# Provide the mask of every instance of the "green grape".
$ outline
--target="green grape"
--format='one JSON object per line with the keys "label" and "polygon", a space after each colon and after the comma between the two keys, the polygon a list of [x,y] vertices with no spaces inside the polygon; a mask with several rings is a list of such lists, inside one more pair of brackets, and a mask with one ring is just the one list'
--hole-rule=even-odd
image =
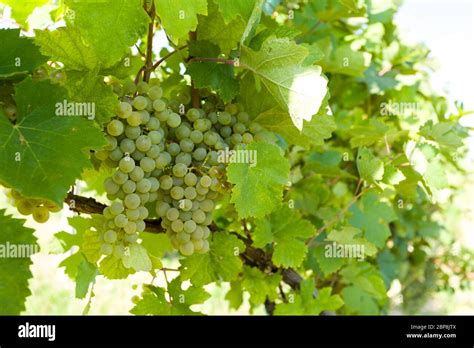
{"label": "green grape", "polygon": [[241,134],[245,133],[246,129],[246,127],[243,123],[237,122],[233,127],[234,134],[235,133]]}
{"label": "green grape", "polygon": [[187,166],[184,164],[182,163],[178,163],[174,165],[172,170],[173,174],[177,177],[183,177],[186,175],[187,171]]}
{"label": "green grape", "polygon": [[174,113],[171,113],[168,117],[167,121],[167,125],[172,128],[177,128],[181,123],[181,118],[178,114]]}
{"label": "green grape", "polygon": [[107,144],[104,148],[107,151],[112,151],[116,148],[118,143],[116,138],[112,136],[108,135],[104,138],[106,138]]}
{"label": "green grape", "polygon": [[203,201],[206,197],[207,196],[203,195],[198,194],[195,199],[200,202]]}
{"label": "green grape", "polygon": [[191,237],[194,240],[200,240],[204,238],[204,230],[201,226],[197,225],[196,224],[195,230],[192,232]]}
{"label": "green grape", "polygon": [[107,126],[107,131],[110,135],[114,136],[118,136],[122,134],[124,131],[124,126],[122,122],[118,120],[112,120]]}
{"label": "green grape", "polygon": [[170,155],[174,156],[178,155],[181,151],[179,144],[175,143],[169,143],[167,147],[167,151],[168,151]]}
{"label": "green grape", "polygon": [[146,124],[146,128],[152,131],[160,129],[161,124],[159,120],[155,117],[151,117],[149,121]]}
{"label": "green grape", "polygon": [[162,202],[158,202],[156,205],[156,211],[157,215],[161,217],[165,216],[167,212],[170,208],[170,206],[168,203]]}
{"label": "green grape", "polygon": [[120,103],[117,109],[117,115],[121,118],[125,119],[129,117],[131,114],[133,110],[131,105],[129,103],[125,102],[120,102]]}
{"label": "green grape", "polygon": [[139,234],[136,233],[132,234],[126,235],[125,240],[128,242],[133,244],[137,242],[138,239],[138,235]]}
{"label": "green grape", "polygon": [[180,200],[184,195],[184,191],[182,187],[178,186],[174,186],[170,191],[170,194],[172,198],[176,200]]}
{"label": "green grape", "polygon": [[189,109],[186,115],[189,121],[193,122],[200,118],[201,116],[201,114],[199,110],[194,108],[190,109]]}
{"label": "green grape", "polygon": [[180,142],[180,147],[183,152],[189,153],[193,151],[194,147],[194,143],[189,139],[182,139]]}
{"label": "green grape", "polygon": [[142,206],[138,208],[140,213],[140,220],[144,220],[148,217],[149,213],[148,209],[146,207]]}
{"label": "green grape", "polygon": [[144,221],[142,220],[138,220],[136,223],[137,228],[137,232],[141,232],[145,231],[146,227],[146,225]]}
{"label": "green grape", "polygon": [[115,256],[120,259],[122,259],[125,255],[125,249],[123,245],[115,245],[113,251],[114,256]]}
{"label": "green grape", "polygon": [[136,146],[138,150],[144,152],[148,151],[151,147],[152,143],[151,139],[146,135],[140,135],[135,141]]}
{"label": "green grape", "polygon": [[219,139],[218,135],[214,132],[210,131],[204,134],[204,143],[209,146],[214,146],[217,142]]}
{"label": "green grape", "polygon": [[170,164],[171,160],[171,155],[167,152],[163,152],[156,158],[155,163],[156,168],[161,169],[163,169]]}
{"label": "green grape", "polygon": [[113,252],[113,246],[111,244],[107,244],[105,243],[101,245],[101,249],[100,249],[102,254],[105,255],[111,255]]}
{"label": "green grape", "polygon": [[130,234],[131,234],[135,233],[137,228],[136,223],[132,221],[128,221],[128,222],[124,227],[124,229],[125,233]]}
{"label": "green grape", "polygon": [[184,182],[184,178],[180,178],[173,176],[173,185],[176,186],[183,186]]}
{"label": "green grape", "polygon": [[119,166],[120,170],[125,173],[130,173],[135,167],[135,161],[127,157],[120,159]]}
{"label": "green grape", "polygon": [[206,175],[202,177],[199,182],[200,185],[205,188],[209,188],[211,186],[212,182],[212,178]]}
{"label": "green grape", "polygon": [[178,140],[181,140],[189,137],[191,132],[191,130],[183,123],[176,129],[175,134]]}
{"label": "green grape", "polygon": [[140,136],[141,132],[141,128],[136,126],[126,126],[125,129],[125,134],[128,139],[134,140],[138,138]]}
{"label": "green grape", "polygon": [[250,132],[254,134],[258,133],[262,131],[262,127],[257,123],[253,122],[249,125],[249,128]]}
{"label": "green grape", "polygon": [[140,213],[139,209],[127,209],[126,214],[127,218],[131,221],[135,221],[139,219]]}
{"label": "green grape", "polygon": [[[161,151],[159,146],[157,145],[152,145],[150,149],[146,152],[146,156],[155,160],[159,156]],[[153,164],[155,170],[156,164],[156,163]]]}
{"label": "green grape", "polygon": [[209,237],[210,233],[210,229],[206,226],[204,227],[203,228],[203,239],[207,239]]}
{"label": "green grape", "polygon": [[147,106],[148,103],[147,98],[146,98],[142,96],[137,96],[133,101],[133,107],[137,110],[144,110]]}
{"label": "green grape", "polygon": [[180,244],[184,244],[190,241],[190,239],[191,239],[189,234],[183,231],[183,229],[179,230],[181,231],[175,231],[177,232],[176,239]]}
{"label": "green grape", "polygon": [[111,219],[115,216],[111,213],[110,207],[105,207],[107,208],[104,208],[103,212],[103,216],[107,219]]}
{"label": "green grape", "polygon": [[150,183],[150,192],[156,192],[160,188],[160,184],[157,178],[153,176],[148,179]]}
{"label": "green grape", "polygon": [[197,119],[193,124],[194,129],[202,132],[203,133],[210,129],[212,124],[211,122],[211,126],[207,121],[210,121],[206,119]]}
{"label": "green grape", "polygon": [[195,174],[190,172],[191,173],[186,174],[184,178],[184,183],[188,186],[195,186],[197,182],[197,178]]}
{"label": "green grape", "polygon": [[133,193],[134,194],[129,194],[125,197],[124,202],[125,206],[130,209],[137,209],[140,205],[140,198],[137,194]]}
{"label": "green grape", "polygon": [[148,93],[150,87],[147,82],[144,81],[140,81],[137,85],[137,89],[138,93],[144,94]]}
{"label": "green grape", "polygon": [[192,200],[196,198],[197,194],[196,189],[194,187],[190,186],[184,190],[184,196],[188,199]]}
{"label": "green grape", "polygon": [[123,185],[128,179],[128,175],[119,170],[118,170],[112,175],[112,179],[116,184],[120,185]]}
{"label": "green grape", "polygon": [[185,222],[183,228],[185,232],[190,234],[194,232],[196,229],[197,225],[193,220],[189,220]]}
{"label": "green grape", "polygon": [[159,99],[153,101],[153,109],[157,112],[163,112],[166,108],[166,104],[163,100]]}
{"label": "green grape", "polygon": [[149,173],[153,171],[156,167],[155,159],[154,161],[153,159],[148,157],[144,157],[140,162],[140,167],[142,168],[144,172]]}
{"label": "green grape", "polygon": [[180,153],[176,158],[175,160],[176,164],[180,163],[185,165],[187,167],[191,165],[192,160],[192,156],[188,153]]}
{"label": "green grape", "polygon": [[172,188],[173,184],[173,180],[170,176],[166,175],[164,175],[159,179],[160,183],[160,187],[164,190],[168,190]]}
{"label": "green grape", "polygon": [[103,237],[105,242],[111,244],[115,243],[117,240],[117,233],[113,230],[109,230],[104,233],[104,237]]}
{"label": "green grape", "polygon": [[204,199],[200,204],[200,209],[206,213],[211,212],[213,211],[215,206],[214,207],[214,202],[210,199]]}
{"label": "green grape", "polygon": [[248,133],[244,133],[242,136],[242,142],[245,144],[249,144],[253,141],[253,137],[252,134]]}
{"label": "green grape", "polygon": [[166,109],[157,114],[156,116],[159,120],[161,122],[167,122],[171,114],[171,111]]}
{"label": "green grape", "polygon": [[161,133],[157,131],[151,131],[148,135],[148,136],[150,139],[152,144],[158,144],[162,141],[162,137],[163,138]]}
{"label": "green grape", "polygon": [[123,228],[128,222],[128,218],[123,214],[118,214],[114,219],[114,224],[118,227]]}
{"label": "green grape", "polygon": [[218,122],[222,125],[227,125],[231,124],[232,118],[231,114],[229,112],[223,111],[225,112],[219,112],[218,115]]}
{"label": "green grape", "polygon": [[179,205],[180,209],[184,211],[188,211],[192,209],[192,201],[188,199],[182,199],[181,201],[180,199]]}
{"label": "green grape", "polygon": [[138,150],[137,150],[131,154],[131,156],[134,160],[139,161],[145,157],[145,154],[142,152]]}
{"label": "green grape", "polygon": [[149,97],[153,100],[158,100],[162,97],[163,93],[163,91],[161,87],[157,86],[154,86],[150,88],[148,92]]}
{"label": "green grape", "polygon": [[129,125],[133,127],[137,127],[141,125],[142,121],[142,115],[140,112],[134,111],[127,119],[128,126]]}
{"label": "green grape", "polygon": [[250,117],[249,117],[248,113],[244,112],[239,112],[237,116],[237,120],[241,123],[245,124],[249,122]]}
{"label": "green grape", "polygon": [[148,111],[144,110],[142,110],[141,112],[140,110],[141,118],[141,124],[144,125],[145,125],[150,121],[151,117]]}
{"label": "green grape", "polygon": [[150,195],[147,191],[147,193],[137,193],[139,197],[142,204],[145,204],[150,201],[149,200]]}
{"label": "green grape", "polygon": [[193,155],[192,155],[195,160],[201,162],[199,161],[203,161],[206,158],[207,154],[207,152],[205,148],[197,148],[193,153]]}
{"label": "green grape", "polygon": [[236,115],[238,113],[238,109],[237,105],[233,104],[227,104],[225,107],[225,111],[232,115]]}
{"label": "green grape", "polygon": [[126,138],[124,138],[120,143],[120,148],[123,153],[128,153],[130,154],[134,152],[136,148],[135,143],[133,140]]}
{"label": "green grape", "polygon": [[201,250],[204,244],[204,241],[202,240],[194,240],[192,241],[194,248],[194,250],[197,252]]}
{"label": "green grape", "polygon": [[198,144],[202,142],[204,137],[202,132],[198,130],[194,130],[190,133],[189,137],[190,139],[194,144]]}
{"label": "green grape", "polygon": [[243,138],[241,134],[236,133],[231,136],[231,143],[235,145],[237,145],[241,143],[242,143]]}
{"label": "green grape", "polygon": [[193,220],[198,224],[200,224],[204,222],[206,218],[206,216],[204,212],[202,210],[198,209],[199,210],[194,211],[192,215],[192,220]]}
{"label": "green grape", "polygon": [[114,195],[118,193],[120,189],[120,186],[115,183],[111,178],[107,178],[104,182],[104,188],[107,194]]}
{"label": "green grape", "polygon": [[173,231],[178,233],[183,231],[184,225],[183,223],[179,218],[171,223],[171,228]]}
{"label": "green grape", "polygon": [[[188,221],[192,219],[192,212],[190,211],[180,211],[180,219],[183,221]],[[191,201],[191,205],[192,207],[192,203]]]}
{"label": "green grape", "polygon": [[148,179],[144,178],[137,182],[137,186],[136,187],[137,191],[141,193],[148,193],[151,187],[151,183]]}
{"label": "green grape", "polygon": [[144,170],[139,166],[135,166],[134,168],[129,174],[130,179],[136,182],[137,182],[144,178]]}
{"label": "green grape", "polygon": [[99,150],[95,152],[95,157],[101,161],[105,161],[108,157],[110,153],[109,151],[105,150]]}
{"label": "green grape", "polygon": [[232,133],[232,128],[228,126],[225,126],[221,128],[220,132],[221,136],[225,138],[229,137]]}
{"label": "green grape", "polygon": [[179,211],[175,208],[171,208],[167,211],[166,216],[170,221],[175,221],[179,216]]}
{"label": "green grape", "polygon": [[110,213],[114,216],[116,216],[120,214],[124,211],[124,207],[122,203],[118,202],[113,202],[109,208]]}
{"label": "green grape", "polygon": [[210,120],[212,124],[216,124],[218,121],[218,114],[215,112],[210,112],[207,116],[209,120]]}
{"label": "green grape", "polygon": [[192,242],[188,242],[188,243],[181,245],[180,245],[179,249],[181,253],[185,256],[189,256],[193,254],[194,252],[194,247]]}
{"label": "green grape", "polygon": [[17,201],[16,206],[17,209],[20,214],[24,215],[28,215],[32,214],[35,207],[34,206],[29,200],[25,199],[21,199]]}

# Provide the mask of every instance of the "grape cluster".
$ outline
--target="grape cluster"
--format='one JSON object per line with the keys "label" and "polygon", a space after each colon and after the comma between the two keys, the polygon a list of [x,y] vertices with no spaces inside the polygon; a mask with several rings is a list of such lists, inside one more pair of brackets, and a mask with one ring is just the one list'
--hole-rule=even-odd
{"label": "grape cluster", "polygon": [[13,204],[17,209],[19,213],[26,216],[31,215],[35,221],[39,223],[43,223],[47,222],[50,216],[50,212],[58,212],[62,209],[55,204],[47,200],[39,199],[33,199],[24,197],[17,191],[13,189],[8,191],[7,196],[13,200]]}
{"label": "grape cluster", "polygon": [[250,117],[236,103],[221,107],[209,99],[199,108],[186,108],[191,98],[186,90],[178,92],[169,102],[164,96],[158,80],[149,83],[141,82],[134,88],[129,86],[120,89],[121,93],[133,94],[133,97],[124,96],[117,110],[117,116],[108,123],[106,128],[108,144],[104,149],[96,153],[97,158],[116,170],[104,183],[108,198],[113,201],[119,200],[103,211],[107,220],[103,237],[102,253],[107,254],[115,253],[120,256],[127,245],[138,242],[138,233],[145,229],[145,220],[149,214],[150,203],[156,202],[154,208],[175,247],[184,255],[208,252],[209,246],[208,239],[216,202],[229,188],[224,177],[225,165],[219,162],[219,151],[239,145],[251,143],[262,129],[258,124],[250,122]]}

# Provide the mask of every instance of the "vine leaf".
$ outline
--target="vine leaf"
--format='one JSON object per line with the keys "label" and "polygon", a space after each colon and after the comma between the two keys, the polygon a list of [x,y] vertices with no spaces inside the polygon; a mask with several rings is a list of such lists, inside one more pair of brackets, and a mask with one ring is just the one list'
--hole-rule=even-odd
{"label": "vine leaf", "polygon": [[297,44],[287,38],[277,38],[273,36],[266,39],[258,52],[242,45],[240,61],[241,66],[249,70],[254,74],[258,87],[262,83],[282,109],[288,111],[294,124],[300,131],[303,127],[303,121],[310,121],[313,115],[317,113],[327,92],[327,79],[321,76],[321,66],[303,66],[303,62],[310,53],[306,47]]}
{"label": "vine leaf", "polygon": [[18,315],[26,309],[24,303],[27,297],[32,294],[29,288],[28,281],[32,276],[30,269],[32,262],[30,257],[7,257],[12,251],[10,246],[16,246],[17,250],[21,244],[23,248],[17,251],[25,252],[27,250],[35,251],[38,246],[32,229],[23,226],[24,220],[16,219],[7,215],[5,210],[0,210],[0,224],[1,228],[0,241],[0,315]]}
{"label": "vine leaf", "polygon": [[126,279],[129,275],[134,273],[131,268],[125,268],[123,260],[113,255],[109,255],[102,260],[99,267],[99,270],[102,275],[108,279]]}
{"label": "vine leaf", "polygon": [[427,139],[437,142],[441,146],[454,150],[463,145],[463,143],[461,139],[456,132],[455,128],[455,124],[450,122],[441,122],[434,125],[432,119],[420,128],[420,134]]}
{"label": "vine leaf", "polygon": [[20,73],[32,72],[36,68],[46,62],[47,58],[42,55],[31,39],[24,37],[20,37],[20,29],[9,29],[7,30],[0,30],[0,40],[2,43],[2,49],[0,52],[0,77],[6,77]]}
{"label": "vine leaf", "polygon": [[247,146],[245,150],[255,154],[255,164],[241,163],[230,163],[227,168],[228,179],[234,186],[232,190],[231,203],[234,203],[240,218],[254,217],[259,218],[264,216],[272,212],[277,207],[282,198],[283,190],[283,186],[287,183],[289,174],[289,163],[283,156],[277,146],[272,144],[261,142],[255,142]]}
{"label": "vine leaf", "polygon": [[219,232],[214,235],[213,239],[210,243],[210,252],[203,254],[194,254],[182,260],[180,270],[184,280],[190,279],[194,286],[202,286],[217,280],[221,279],[225,281],[230,281],[235,279],[238,275],[242,268],[242,262],[239,257],[239,254],[244,251],[245,247],[243,243],[236,237],[227,233]]}
{"label": "vine leaf", "polygon": [[271,301],[274,301],[278,296],[277,289],[280,282],[282,278],[280,274],[272,274],[270,275],[262,273],[258,268],[254,268],[245,266],[243,270],[243,275],[242,288],[249,292],[250,296],[250,304],[256,305],[263,304],[267,298]]}
{"label": "vine leaf", "polygon": [[130,244],[128,253],[123,257],[123,263],[126,268],[131,268],[136,271],[143,271],[147,272],[151,271],[152,267],[152,261],[148,255],[147,251],[142,245],[138,244]]}
{"label": "vine leaf", "polygon": [[368,183],[377,184],[377,182],[383,179],[384,173],[384,166],[383,161],[374,156],[370,150],[364,147],[359,149],[357,157],[357,166],[359,173],[360,177],[368,182]]}
{"label": "vine leaf", "polygon": [[216,0],[223,18],[226,24],[228,24],[237,17],[241,17],[246,22],[251,15],[257,0],[242,0],[238,1],[230,0]]}
{"label": "vine leaf", "polygon": [[[2,0],[1,2],[11,7],[12,9],[12,17],[16,20],[19,25],[26,26],[27,24],[27,20],[30,15],[34,10],[35,8],[40,7],[49,3],[49,0],[30,0],[26,1],[10,0]],[[6,42],[2,40],[2,44]]]}
{"label": "vine leaf", "polygon": [[302,219],[298,212],[289,208],[285,205],[271,214],[268,218],[257,221],[255,230],[253,234],[254,243],[256,247],[263,247],[270,243],[274,243],[274,251],[272,257],[273,262],[278,266],[289,267],[299,267],[305,258],[307,251],[307,247],[305,243],[306,239],[315,235],[316,229],[308,220]]}
{"label": "vine leaf", "polygon": [[[149,18],[143,7],[143,1],[139,0],[105,0],[90,2],[68,0],[66,3],[71,10],[74,11],[74,18],[68,17],[68,24],[80,29],[81,35],[84,39],[93,49],[100,61],[102,66],[107,67],[112,66],[128,52],[130,46],[134,45],[137,41],[146,31]],[[160,0],[158,3],[164,2]]]}
{"label": "vine leaf", "polygon": [[334,311],[340,308],[344,303],[339,295],[331,295],[332,288],[328,287],[320,289],[316,298],[314,298],[314,284],[313,280],[303,280],[300,284],[300,293],[295,296],[293,303],[285,303],[277,304],[275,311],[275,315],[318,315],[323,311]]}
{"label": "vine leaf", "polygon": [[76,298],[81,299],[85,298],[89,290],[91,284],[94,283],[96,276],[98,272],[96,265],[91,264],[87,260],[83,259],[79,265],[77,270],[76,281],[76,288],[75,295],[76,293]]}
{"label": "vine leaf", "polygon": [[88,156],[84,150],[98,149],[105,143],[101,130],[92,122],[80,117],[55,116],[56,103],[62,103],[66,99],[65,90],[46,81],[34,81],[28,78],[16,86],[15,100],[17,105],[18,113],[17,123],[13,125],[6,117],[0,115],[0,178],[25,196],[47,199],[61,206],[66,196],[67,190],[81,174],[84,168],[91,166]]}
{"label": "vine leaf", "polygon": [[35,43],[39,46],[42,53],[64,64],[68,69],[81,71],[88,70],[92,70],[101,64],[94,50],[85,43],[81,34],[77,29],[70,27],[60,28],[54,31],[49,31],[35,30]]}
{"label": "vine leaf", "polygon": [[156,6],[157,12],[161,20],[162,24],[168,35],[176,41],[187,37],[190,31],[195,31],[198,24],[197,14],[207,15],[208,11],[207,0],[195,0],[191,1],[185,0],[156,0]]}
{"label": "vine leaf", "polygon": [[353,214],[349,221],[351,225],[362,230],[366,239],[377,247],[382,249],[390,234],[390,230],[387,225],[398,218],[392,208],[389,204],[380,201],[380,197],[374,192],[369,192],[363,196],[359,203],[350,206],[352,207],[348,210]]}

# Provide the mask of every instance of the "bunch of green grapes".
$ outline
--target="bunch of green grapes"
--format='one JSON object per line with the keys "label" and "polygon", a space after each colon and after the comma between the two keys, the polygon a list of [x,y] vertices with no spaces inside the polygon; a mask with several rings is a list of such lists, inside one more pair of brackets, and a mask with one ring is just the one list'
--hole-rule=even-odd
{"label": "bunch of green grapes", "polygon": [[39,199],[35,199],[23,197],[18,191],[12,189],[8,191],[7,196],[13,200],[13,204],[17,209],[19,213],[26,216],[31,215],[35,221],[39,223],[43,223],[47,222],[50,216],[50,212],[58,212],[62,209],[52,202],[47,200]]}
{"label": "bunch of green grapes", "polygon": [[229,190],[225,177],[225,163],[220,163],[219,151],[251,143],[262,129],[258,124],[251,122],[248,114],[238,104],[230,104],[224,107],[207,100],[200,108],[189,108],[190,98],[187,90],[181,91],[169,101],[164,98],[159,82],[155,80],[148,83],[140,82],[134,90],[134,85],[114,89],[121,94],[125,94],[118,108],[117,115],[106,127],[108,144],[104,149],[96,153],[97,158],[116,170],[104,183],[108,198],[115,202],[103,212],[107,220],[104,227],[102,252],[107,255],[117,252],[119,257],[129,244],[138,242],[138,233],[145,229],[145,222],[150,204],[155,202],[156,212],[161,219],[161,225],[167,232],[174,246],[185,256],[191,255],[195,252],[202,253],[209,251],[208,239],[212,222],[212,214],[221,195]]}
{"label": "bunch of green grapes", "polygon": [[164,148],[164,138],[165,134],[158,117],[159,113],[166,109],[166,102],[160,98],[163,93],[158,81],[152,84],[142,83],[137,86],[139,94],[134,97],[125,97],[118,107],[116,116],[106,126],[108,146],[94,155],[110,167],[115,168],[113,175],[105,180],[104,185],[107,196],[111,201],[115,201],[111,206],[104,209],[104,215],[106,219],[103,236],[102,253],[108,255],[114,253],[121,258],[127,246],[137,242],[139,233],[145,230],[145,220],[150,213],[145,206],[148,202],[155,202],[158,196],[157,192],[160,184],[157,178],[162,172],[156,170],[156,163],[157,159]]}

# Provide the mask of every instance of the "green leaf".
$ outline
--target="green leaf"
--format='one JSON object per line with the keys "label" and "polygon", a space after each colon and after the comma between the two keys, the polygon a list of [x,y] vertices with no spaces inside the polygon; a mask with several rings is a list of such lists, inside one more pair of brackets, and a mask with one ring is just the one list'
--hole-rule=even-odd
{"label": "green leaf", "polygon": [[81,246],[81,250],[85,256],[88,261],[92,263],[97,263],[102,256],[101,250],[101,246],[103,243],[100,238],[98,233],[90,230],[86,230],[84,234],[83,241]]}
{"label": "green leaf", "polygon": [[362,230],[365,238],[379,248],[383,248],[385,242],[391,234],[387,224],[397,219],[396,215],[392,208],[389,204],[380,201],[380,196],[373,192],[369,192],[364,195],[358,204],[352,205],[349,211],[353,214],[349,221],[350,224]]}
{"label": "green leaf", "polygon": [[7,30],[0,30],[0,40],[2,43],[2,49],[0,52],[0,78],[20,73],[25,73],[32,72],[33,70],[46,62],[47,58],[42,55],[31,39],[24,37],[20,37],[20,29],[9,29]]}
{"label": "green leaf", "polygon": [[313,249],[312,253],[322,273],[326,276],[335,272],[341,268],[345,264],[347,260],[345,258],[331,257],[326,257],[326,248],[328,244],[324,245],[318,245]]}
{"label": "green leaf", "polygon": [[166,234],[159,234],[144,232],[140,233],[140,239],[142,239],[141,245],[147,250],[148,254],[156,257],[161,258],[167,253],[171,253],[174,249],[169,238]]}
{"label": "green leaf", "polygon": [[[84,40],[88,42],[104,67],[108,67],[112,66],[119,61],[146,31],[149,18],[143,7],[143,1],[139,0],[105,0],[90,2],[67,0],[66,3],[70,9],[74,11],[74,18],[69,20],[75,27],[79,29]],[[159,1],[159,3],[167,1]]]}
{"label": "green leaf", "polygon": [[355,286],[348,286],[343,289],[341,293],[345,304],[345,308],[348,314],[369,315],[375,315],[379,314],[379,309],[376,302],[370,294],[359,288]]}
{"label": "green leaf", "polygon": [[85,218],[80,216],[76,216],[68,218],[68,224],[75,229],[75,233],[64,232],[66,231],[59,232],[54,235],[56,239],[58,239],[62,248],[62,252],[65,252],[69,250],[74,246],[78,246],[81,245],[84,236],[84,232],[90,227],[90,219]]}
{"label": "green leaf", "polygon": [[228,179],[234,186],[232,190],[231,203],[234,203],[237,211],[241,218],[254,217],[262,217],[273,211],[279,204],[282,198],[283,186],[288,182],[289,168],[289,163],[282,155],[279,148],[275,145],[262,142],[254,142],[246,147],[246,150],[251,151],[256,155],[256,165],[244,163],[230,163],[227,168]]}
{"label": "green leaf", "polygon": [[179,276],[171,281],[169,285],[168,290],[173,302],[172,307],[172,314],[188,315],[197,314],[189,308],[196,304],[202,304],[212,296],[201,287],[193,286],[195,285],[189,287],[185,290],[182,289],[182,280]]}
{"label": "green leaf", "polygon": [[187,72],[192,78],[197,88],[209,88],[217,92],[224,102],[230,102],[238,93],[239,89],[239,85],[234,75],[234,68],[229,65],[225,65],[208,62],[194,62],[188,67]]}
{"label": "green leaf", "polygon": [[99,59],[93,49],[85,43],[81,34],[77,29],[70,27],[60,28],[54,31],[49,31],[35,30],[35,43],[40,46],[40,49],[43,54],[52,58],[62,63],[70,70],[92,70],[99,65]]}
{"label": "green leaf", "polygon": [[256,268],[245,266],[243,270],[243,275],[242,288],[249,292],[250,296],[250,303],[256,305],[263,304],[267,298],[271,301],[274,301],[278,296],[277,290],[282,278],[280,274],[271,274],[271,275],[262,273],[258,268]]}
{"label": "green leaf", "polygon": [[279,134],[284,138],[287,143],[301,146],[307,148],[324,144],[324,140],[329,138],[332,136],[332,132],[336,130],[336,125],[333,117],[326,115],[316,115],[308,122],[304,121],[302,131],[298,131],[294,126],[288,113],[277,107],[276,107],[262,113],[255,118],[255,122],[259,123],[262,126],[271,131]]}
{"label": "green leaf", "polygon": [[313,280],[303,280],[300,284],[300,293],[295,296],[293,303],[285,303],[277,304],[275,311],[275,315],[318,315],[323,311],[335,311],[343,305],[343,302],[339,295],[331,295],[332,289],[328,287],[320,289],[316,298],[314,297],[315,291]]}
{"label": "green leaf", "polygon": [[226,24],[224,19],[219,10],[219,8],[213,0],[208,0],[208,7],[207,16],[202,15],[198,15],[199,24],[197,28],[197,36],[199,40],[212,42],[218,45],[221,49],[223,53],[227,53],[238,46],[238,44],[241,39],[246,27],[246,22],[239,16],[232,20],[230,23]]}
{"label": "green leaf", "polygon": [[391,165],[385,165],[383,180],[384,183],[392,185],[396,185],[406,179],[405,175],[397,168],[395,166]]}
{"label": "green leaf", "polygon": [[171,315],[171,308],[165,296],[165,290],[157,287],[152,287],[153,291],[148,291],[144,294],[142,298],[129,313],[137,315]]}
{"label": "green leaf", "polygon": [[229,301],[230,308],[231,308],[236,310],[240,308],[243,302],[243,297],[242,282],[240,281],[234,281],[230,282],[230,288],[225,297],[226,300]]}
{"label": "green leaf", "polygon": [[146,249],[142,245],[138,244],[129,244],[128,251],[123,258],[123,263],[126,268],[129,269],[131,268],[136,271],[142,271],[149,272],[152,268],[152,264],[149,256]]}
{"label": "green leaf", "polygon": [[68,73],[68,78],[65,87],[68,89],[70,100],[79,103],[88,103],[94,106],[94,115],[87,118],[90,119],[94,119],[101,124],[109,121],[116,113],[117,106],[119,102],[117,95],[113,92],[112,87],[105,84],[104,81],[104,77],[97,75],[97,71],[91,71],[86,73],[74,72]]}
{"label": "green leaf", "polygon": [[66,97],[63,89],[46,81],[34,81],[30,77],[16,86],[15,98],[18,110],[17,122],[14,126],[6,117],[0,116],[0,141],[2,151],[0,153],[0,178],[25,196],[48,199],[61,206],[66,196],[67,190],[81,174],[84,168],[91,166],[86,150],[99,148],[105,144],[101,130],[91,122],[81,117],[75,117],[55,116],[56,110],[55,103],[62,103]]}
{"label": "green leaf", "polygon": [[228,24],[237,17],[241,17],[245,22],[249,18],[252,13],[254,7],[257,0],[242,0],[238,1],[230,0],[216,0],[223,18],[226,24]]}
{"label": "green leaf", "polygon": [[458,135],[455,128],[455,123],[449,122],[442,122],[435,124],[430,119],[424,126],[420,128],[420,134],[427,139],[432,140],[436,142],[440,145],[454,150],[463,145],[463,143],[461,139]]}
{"label": "green leaf", "polygon": [[347,75],[357,77],[363,77],[364,71],[369,67],[371,60],[371,54],[364,52],[359,52],[352,49],[350,45],[343,45],[333,49],[329,40],[320,43],[325,55],[321,64],[324,70],[329,72]]}
{"label": "green leaf", "polygon": [[298,212],[284,205],[278,210],[274,212],[266,219],[257,221],[255,230],[253,234],[254,243],[256,247],[263,247],[270,243],[274,243],[274,251],[272,257],[273,262],[278,266],[289,267],[299,267],[305,258],[307,251],[307,247],[305,243],[306,239],[315,235],[316,229],[308,220],[302,219]]}
{"label": "green leaf", "polygon": [[210,243],[210,252],[203,254],[195,254],[182,260],[180,269],[183,279],[190,279],[194,286],[202,286],[220,279],[224,281],[232,281],[237,277],[242,268],[242,263],[239,256],[245,249],[244,243],[235,236],[224,232],[220,232],[213,235],[213,239]]}
{"label": "green leaf", "polygon": [[288,111],[294,124],[298,129],[302,131],[304,120],[310,121],[313,115],[317,113],[327,92],[327,80],[321,76],[321,68],[317,66],[301,66],[309,54],[308,49],[295,43],[287,38],[270,37],[264,41],[260,50],[256,51],[242,45],[240,62],[241,66],[249,70],[254,74],[257,84],[262,83],[282,109]]}
{"label": "green leaf", "polygon": [[119,258],[113,255],[109,255],[102,260],[99,267],[99,270],[102,275],[108,279],[123,279],[127,278],[130,274],[134,273],[132,270],[125,267],[123,261]]}
{"label": "green leaf", "polygon": [[368,124],[360,125],[356,125],[352,127],[350,131],[351,137],[350,143],[352,148],[354,148],[366,146],[370,146],[384,139],[384,137],[389,131],[393,131],[393,127],[391,127],[376,119],[370,119]]}
{"label": "green leaf", "polygon": [[[5,210],[0,210],[0,224],[1,228],[0,239],[0,315],[18,315],[25,310],[25,299],[32,294],[29,288],[28,281],[32,276],[30,269],[32,262],[29,253],[33,254],[39,249],[32,229],[23,226],[24,220],[15,219],[5,214]],[[18,253],[22,253],[20,258]]]}
{"label": "green leaf", "polygon": [[76,298],[81,299],[85,298],[89,290],[91,284],[94,283],[97,274],[97,270],[96,266],[90,263],[84,259],[79,265],[77,272],[76,279]]}
{"label": "green leaf", "polygon": [[[195,31],[198,23],[197,14],[206,15],[208,14],[207,0],[195,0],[191,1],[185,0],[156,0],[156,6],[157,12],[162,22],[162,24],[168,35],[172,37],[176,42],[180,39],[187,39],[189,31]],[[200,35],[198,39],[203,39]]]}
{"label": "green leaf", "polygon": [[384,173],[384,166],[383,161],[374,156],[371,151],[364,147],[359,149],[357,157],[357,166],[359,173],[360,177],[369,183],[375,184],[379,181],[383,179]]}
{"label": "green leaf", "polygon": [[[26,1],[10,0],[2,0],[1,2],[11,7],[12,9],[12,16],[21,26],[26,27],[28,18],[35,8],[40,7],[48,3],[50,0],[30,0]],[[3,40],[0,41],[4,42]]]}

